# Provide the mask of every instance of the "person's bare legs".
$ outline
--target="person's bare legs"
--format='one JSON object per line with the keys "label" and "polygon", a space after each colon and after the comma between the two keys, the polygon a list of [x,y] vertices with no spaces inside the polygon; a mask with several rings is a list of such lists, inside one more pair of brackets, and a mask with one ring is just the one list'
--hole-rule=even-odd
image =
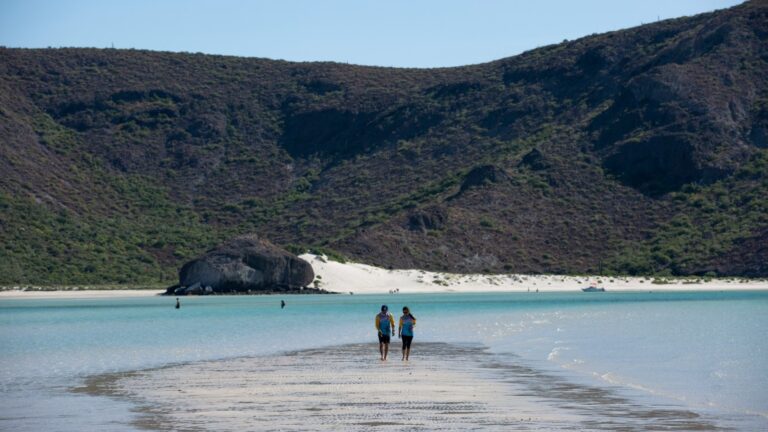
{"label": "person's bare legs", "polygon": [[404,357],[407,362],[409,359],[410,351],[410,347],[409,347],[404,350]]}
{"label": "person's bare legs", "polygon": [[380,342],[379,346],[380,348],[380,360],[382,360],[382,362],[385,358],[384,349],[384,343]]}
{"label": "person's bare legs", "polygon": [[383,360],[386,360],[387,358],[389,346],[389,344],[384,344],[384,347]]}

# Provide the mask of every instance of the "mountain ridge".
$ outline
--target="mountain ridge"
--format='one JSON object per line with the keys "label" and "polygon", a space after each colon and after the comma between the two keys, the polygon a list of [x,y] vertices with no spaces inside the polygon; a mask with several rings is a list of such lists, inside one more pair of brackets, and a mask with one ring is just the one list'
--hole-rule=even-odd
{"label": "mountain ridge", "polygon": [[767,276],[765,249],[758,246],[767,226],[766,135],[768,128],[768,86],[766,82],[766,2],[750,2],[725,10],[646,25],[548,46],[488,63],[453,68],[407,69],[127,50],[65,49],[46,50],[0,49],[0,203],[4,242],[0,282],[150,282],[171,280],[180,263],[237,234],[254,232],[286,247],[333,251],[373,265],[467,272],[687,274]]}

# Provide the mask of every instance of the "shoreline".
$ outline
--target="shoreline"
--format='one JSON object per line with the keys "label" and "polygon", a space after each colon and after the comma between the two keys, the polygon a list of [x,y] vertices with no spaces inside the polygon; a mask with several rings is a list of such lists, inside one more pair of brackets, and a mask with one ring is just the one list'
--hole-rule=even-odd
{"label": "shoreline", "polygon": [[[436,293],[527,292],[580,292],[582,288],[594,285],[603,287],[610,292],[760,291],[768,291],[768,279],[724,278],[709,278],[602,276],[535,275],[517,274],[461,274],[411,269],[390,270],[365,264],[349,262],[343,263],[330,260],[325,257],[311,254],[304,254],[300,256],[311,264],[315,273],[315,281],[312,287],[339,294]],[[47,287],[23,286],[0,287],[0,299],[24,299],[134,297],[153,296],[165,293],[165,288],[155,286],[138,290],[135,285],[123,289],[118,286],[59,286]],[[265,295],[270,293],[253,293],[253,295]],[[273,294],[286,294],[281,291]]]}
{"label": "shoreline", "polygon": [[166,291],[165,290],[155,289],[111,289],[107,290],[101,289],[81,289],[77,290],[4,290],[0,291],[0,300],[7,299],[76,299],[99,298],[126,298],[158,296]]}

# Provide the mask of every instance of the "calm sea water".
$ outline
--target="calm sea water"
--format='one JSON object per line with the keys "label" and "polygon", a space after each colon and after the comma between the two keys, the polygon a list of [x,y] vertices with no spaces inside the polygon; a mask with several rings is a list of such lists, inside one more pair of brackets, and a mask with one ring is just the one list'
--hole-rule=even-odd
{"label": "calm sea water", "polygon": [[383,302],[396,314],[406,304],[418,319],[413,351],[418,352],[418,340],[483,344],[501,358],[507,357],[542,370],[555,371],[573,381],[616,389],[647,404],[674,404],[723,419],[724,424],[745,429],[768,427],[768,292],[670,293],[606,293],[550,293],[286,296],[287,307],[281,310],[277,296],[250,296],[182,298],[182,309],[173,309],[174,299],[163,297],[108,299],[0,300],[0,430],[130,430],[131,407],[126,403],[72,393],[70,389],[81,384],[85,376],[106,372],[125,371],[183,362],[262,354],[375,340],[374,316]]}

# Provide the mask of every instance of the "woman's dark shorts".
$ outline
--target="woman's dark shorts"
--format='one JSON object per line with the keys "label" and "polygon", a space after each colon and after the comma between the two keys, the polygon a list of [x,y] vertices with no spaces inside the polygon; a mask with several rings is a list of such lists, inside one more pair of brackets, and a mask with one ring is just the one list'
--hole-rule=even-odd
{"label": "woman's dark shorts", "polygon": [[413,340],[413,336],[407,336],[403,335],[402,338],[402,345],[404,351],[406,348],[410,348],[412,340]]}
{"label": "woman's dark shorts", "polygon": [[380,344],[381,343],[388,344],[390,343],[390,336],[388,335],[382,335],[380,332],[378,336]]}

